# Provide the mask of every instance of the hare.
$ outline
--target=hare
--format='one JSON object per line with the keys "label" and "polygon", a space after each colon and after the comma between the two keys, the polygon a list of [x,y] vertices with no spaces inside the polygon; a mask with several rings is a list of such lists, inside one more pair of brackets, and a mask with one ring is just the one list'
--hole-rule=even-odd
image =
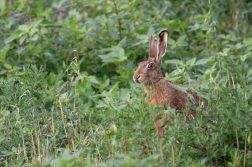
{"label": "hare", "polygon": [[[187,105],[187,101],[190,100],[194,101],[197,104],[199,104],[199,98],[191,89],[187,89],[184,93],[175,88],[183,86],[176,84],[164,79],[161,69],[162,58],[166,52],[168,33],[165,29],[164,31],[160,32],[158,39],[156,39],[152,36],[150,36],[149,43],[149,56],[148,60],[141,62],[135,72],[134,71],[133,79],[135,83],[142,83],[144,87],[146,93],[149,98],[148,103],[152,105],[169,105],[177,111],[184,109],[188,111],[189,118],[193,118],[197,117],[196,113],[192,112]],[[155,123],[155,127],[159,137],[164,137],[164,129],[162,128],[163,124],[170,118],[163,118]],[[160,113],[162,114],[162,110]]]}

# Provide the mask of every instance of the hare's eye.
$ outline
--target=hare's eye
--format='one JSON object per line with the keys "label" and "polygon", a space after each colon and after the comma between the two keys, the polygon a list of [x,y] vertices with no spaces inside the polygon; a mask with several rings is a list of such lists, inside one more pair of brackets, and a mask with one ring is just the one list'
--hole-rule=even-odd
{"label": "hare's eye", "polygon": [[153,63],[149,63],[148,65],[148,69],[154,68],[153,67]]}

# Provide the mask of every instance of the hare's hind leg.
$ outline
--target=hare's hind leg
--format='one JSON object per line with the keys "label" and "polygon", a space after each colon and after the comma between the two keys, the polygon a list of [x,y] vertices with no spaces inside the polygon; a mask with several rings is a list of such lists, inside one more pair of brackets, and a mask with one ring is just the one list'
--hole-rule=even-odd
{"label": "hare's hind leg", "polygon": [[[165,118],[159,119],[154,125],[156,131],[159,137],[160,143],[159,142],[159,146],[161,161],[164,162],[163,151],[163,144],[162,144],[164,139],[165,131],[164,132],[164,127],[163,127],[167,120],[168,122],[169,118],[167,117]],[[158,115],[161,114],[163,115],[163,111],[160,111],[158,114]]]}

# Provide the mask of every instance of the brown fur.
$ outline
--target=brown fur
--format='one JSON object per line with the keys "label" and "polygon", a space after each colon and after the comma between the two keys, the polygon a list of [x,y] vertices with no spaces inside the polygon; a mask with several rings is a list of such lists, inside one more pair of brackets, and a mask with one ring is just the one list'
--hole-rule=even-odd
{"label": "brown fur", "polygon": [[[149,97],[148,103],[152,105],[170,105],[170,107],[175,109],[178,111],[183,109],[188,110],[188,114],[189,118],[193,118],[197,117],[196,113],[192,112],[187,105],[187,101],[190,101],[192,97],[194,102],[198,105],[199,103],[199,97],[190,89],[186,89],[186,92],[182,92],[174,88],[172,85],[177,85],[181,87],[181,85],[176,84],[166,80],[164,78],[161,71],[161,66],[162,58],[166,51],[168,32],[163,30],[159,35],[159,37],[156,41],[151,35],[149,43],[149,56],[148,60],[140,63],[137,69],[134,74],[133,78],[134,82],[143,83],[148,99]],[[164,130],[162,127],[165,122],[169,120],[169,118],[164,118],[157,121],[155,125],[156,130],[160,137],[164,137]]]}

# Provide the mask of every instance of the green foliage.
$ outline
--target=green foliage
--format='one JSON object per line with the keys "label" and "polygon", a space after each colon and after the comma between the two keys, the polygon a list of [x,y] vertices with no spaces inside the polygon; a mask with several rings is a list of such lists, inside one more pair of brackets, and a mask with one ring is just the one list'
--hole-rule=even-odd
{"label": "green foliage", "polygon": [[[0,35],[1,39],[0,44],[0,166],[161,166],[252,166],[252,146],[251,142],[252,122],[252,41],[251,16],[252,5],[251,1],[241,0],[178,1],[176,0],[164,1],[89,0],[68,1],[64,0],[45,1],[17,0],[8,1],[0,0]],[[148,40],[150,35],[156,35],[163,29],[169,30],[168,47],[162,66],[166,78],[175,82],[186,85],[208,101],[209,105],[206,109],[192,106],[199,116],[196,120],[188,120],[185,113],[176,115],[173,109],[147,105],[141,85],[132,84],[133,72],[139,62],[146,59],[148,54]],[[153,115],[162,109],[172,121],[166,129],[163,147],[165,161],[161,162],[159,150],[159,139],[155,131]]]}

